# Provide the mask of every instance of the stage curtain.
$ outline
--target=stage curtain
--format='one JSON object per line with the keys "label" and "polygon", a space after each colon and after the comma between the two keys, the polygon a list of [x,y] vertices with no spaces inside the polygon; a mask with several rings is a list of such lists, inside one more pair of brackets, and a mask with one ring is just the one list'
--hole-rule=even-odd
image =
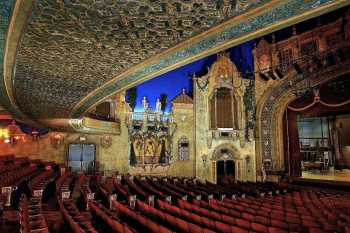
{"label": "stage curtain", "polygon": [[[285,153],[286,157],[284,158],[287,164],[289,160],[289,175],[297,177],[301,176],[301,163],[299,142],[298,133],[297,120],[297,116],[296,112],[288,110],[287,111],[287,124],[289,136],[289,159],[287,153]],[[288,150],[288,147],[286,146],[284,151]]]}

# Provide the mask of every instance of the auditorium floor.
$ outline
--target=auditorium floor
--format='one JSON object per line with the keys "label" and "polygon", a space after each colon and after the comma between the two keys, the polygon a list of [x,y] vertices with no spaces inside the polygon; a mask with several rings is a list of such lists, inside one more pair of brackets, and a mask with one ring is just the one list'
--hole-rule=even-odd
{"label": "auditorium floor", "polygon": [[346,169],[343,170],[339,171],[341,170],[330,171],[319,173],[321,172],[303,171],[302,174],[302,178],[311,179],[324,180],[328,180],[341,181],[350,182],[350,170]]}

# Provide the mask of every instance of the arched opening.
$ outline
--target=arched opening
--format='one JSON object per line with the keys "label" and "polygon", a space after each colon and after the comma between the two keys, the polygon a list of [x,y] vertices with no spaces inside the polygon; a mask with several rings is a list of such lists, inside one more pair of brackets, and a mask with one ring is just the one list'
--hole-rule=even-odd
{"label": "arched opening", "polygon": [[293,176],[300,176],[304,178],[319,179],[324,179],[345,180],[350,177],[350,173],[346,175],[346,169],[350,169],[350,155],[347,149],[350,145],[348,138],[349,132],[348,127],[350,124],[350,93],[346,90],[350,90],[350,80],[344,75],[315,87],[313,93],[305,94],[294,100],[290,103],[285,111],[283,118],[283,124],[286,132],[284,138],[286,169]]}
{"label": "arched opening", "polygon": [[[308,89],[310,94],[308,101],[314,101],[314,97],[312,90],[328,83],[338,78],[345,80],[349,71],[348,67],[343,64],[338,64],[330,68],[320,69],[318,73],[310,73],[304,74],[303,79],[294,72],[289,73],[285,78],[274,83],[259,99],[257,107],[257,134],[259,135],[256,146],[257,154],[256,166],[261,169],[262,165],[267,172],[268,177],[274,180],[281,176],[283,173],[289,176],[296,177],[301,177],[302,173],[301,168],[301,161],[298,135],[297,114],[289,109],[290,105],[298,98],[300,93],[295,88],[300,83],[304,83],[310,80]],[[324,96],[321,92],[321,101],[326,103],[337,104],[344,101],[327,100],[326,97],[330,95]],[[315,113],[322,113],[315,108],[322,104],[317,97],[314,105],[310,110]],[[294,108],[302,108],[310,104],[305,100],[302,102],[306,105],[295,105]],[[340,96],[336,91],[332,97]],[[289,124],[286,124],[287,117]],[[323,97],[325,97],[325,101],[323,101]],[[257,174],[261,174],[260,170]]]}
{"label": "arched opening", "polygon": [[236,129],[239,127],[235,123],[237,120],[237,116],[234,115],[237,111],[237,102],[232,92],[232,89],[224,87],[221,87],[214,90],[213,94],[209,101],[210,103],[210,125],[211,129],[225,128]]}
{"label": "arched opening", "polygon": [[233,183],[239,180],[243,180],[242,173],[243,175],[242,168],[242,161],[239,152],[233,145],[228,143],[225,143],[220,145],[215,149],[211,158],[212,162],[212,170],[213,180],[219,184],[224,184]]}

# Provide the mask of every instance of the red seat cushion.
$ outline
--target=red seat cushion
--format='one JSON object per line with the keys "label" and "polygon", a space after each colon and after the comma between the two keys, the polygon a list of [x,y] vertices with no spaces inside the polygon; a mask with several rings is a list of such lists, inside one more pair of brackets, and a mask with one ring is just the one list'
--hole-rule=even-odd
{"label": "red seat cushion", "polygon": [[216,222],[215,226],[216,224],[216,230],[217,228],[218,232],[231,233],[231,227],[229,225],[216,221],[215,224]]}
{"label": "red seat cushion", "polygon": [[253,222],[252,224],[251,222],[251,229],[257,232],[266,233],[268,233],[268,228],[265,226],[261,224]]}
{"label": "red seat cushion", "polygon": [[243,219],[236,219],[237,226],[241,227],[248,230],[250,229],[250,225],[249,221],[247,221]]}
{"label": "red seat cushion", "polygon": [[269,233],[287,233],[289,232],[280,228],[274,227],[268,227],[268,229]]}
{"label": "red seat cushion", "polygon": [[256,218],[251,214],[247,213],[242,213],[242,218],[248,220],[248,221],[252,221]]}
{"label": "red seat cushion", "polygon": [[271,212],[271,218],[274,219],[280,220],[283,221],[285,220],[285,217],[283,213],[277,212]]}
{"label": "red seat cushion", "polygon": [[284,229],[288,229],[289,227],[287,223],[279,220],[271,219],[271,225],[274,227],[279,227]]}
{"label": "red seat cushion", "polygon": [[287,216],[286,217],[286,222],[290,223],[299,224],[301,223],[300,219],[298,218]]}
{"label": "red seat cushion", "polygon": [[318,222],[307,220],[308,219],[303,219],[302,222],[303,225],[309,227],[316,227],[316,228],[321,226],[317,223]]}
{"label": "red seat cushion", "polygon": [[233,226],[231,226],[231,232],[238,233],[248,233],[248,231],[239,227]]}
{"label": "red seat cushion", "polygon": [[259,210],[255,213],[260,216],[268,217],[271,215],[269,213],[261,210]]}
{"label": "red seat cushion", "polygon": [[255,222],[260,223],[267,226],[268,225],[270,225],[270,219],[265,217],[260,216],[256,216],[255,218]]}
{"label": "red seat cushion", "polygon": [[324,233],[324,230],[323,230],[319,228],[309,228],[309,233]]}

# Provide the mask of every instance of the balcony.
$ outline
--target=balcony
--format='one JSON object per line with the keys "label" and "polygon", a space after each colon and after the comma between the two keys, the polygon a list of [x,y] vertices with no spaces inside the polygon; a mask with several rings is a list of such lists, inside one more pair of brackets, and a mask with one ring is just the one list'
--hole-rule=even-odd
{"label": "balcony", "polygon": [[135,125],[154,126],[159,125],[163,126],[167,126],[171,123],[173,123],[173,118],[171,114],[166,114],[154,112],[129,112],[126,117],[126,121],[127,125]]}

